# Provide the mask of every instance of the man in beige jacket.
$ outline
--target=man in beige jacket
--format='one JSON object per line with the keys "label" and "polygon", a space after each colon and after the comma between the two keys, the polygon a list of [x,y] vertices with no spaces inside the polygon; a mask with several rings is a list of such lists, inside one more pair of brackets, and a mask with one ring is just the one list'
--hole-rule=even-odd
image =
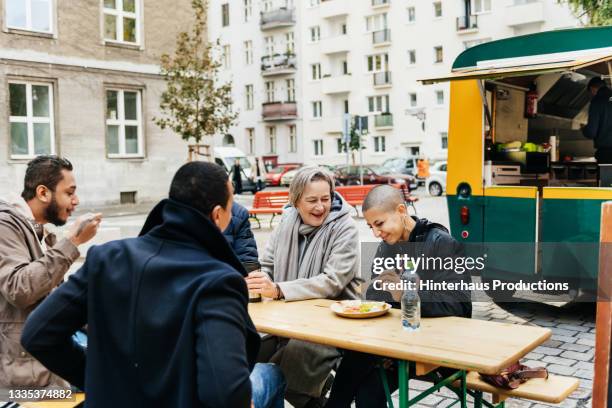
{"label": "man in beige jacket", "polygon": [[20,340],[23,324],[30,313],[63,279],[70,266],[79,256],[78,246],[94,237],[101,219],[101,214],[88,214],[81,217],[69,228],[65,238],[59,240],[43,226],[48,223],[58,226],[64,225],[79,203],[72,165],[68,160],[53,156],[39,156],[28,163],[21,197],[6,201],[0,200],[0,388],[35,387],[45,387],[51,385],[67,385],[60,378],[50,373],[21,347]]}

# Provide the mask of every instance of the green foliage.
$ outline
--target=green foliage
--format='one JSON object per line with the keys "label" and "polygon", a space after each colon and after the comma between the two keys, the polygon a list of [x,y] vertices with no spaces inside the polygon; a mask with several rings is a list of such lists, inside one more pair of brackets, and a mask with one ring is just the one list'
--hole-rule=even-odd
{"label": "green foliage", "polygon": [[612,25],[612,2],[609,0],[557,0],[560,2],[564,2],[569,3],[577,17],[581,17],[584,15],[588,16],[590,25],[599,26]]}
{"label": "green foliage", "polygon": [[161,58],[161,71],[165,78],[167,87],[161,96],[160,108],[165,117],[153,119],[161,129],[169,128],[186,140],[194,139],[197,144],[205,137],[226,133],[236,119],[237,113],[233,112],[231,94],[231,82],[219,83],[218,74],[221,65],[215,54],[215,47],[205,39],[207,29],[206,14],[208,7],[208,0],[192,0],[192,5],[195,15],[195,20],[191,32],[182,32],[178,34],[174,56],[164,54]]}

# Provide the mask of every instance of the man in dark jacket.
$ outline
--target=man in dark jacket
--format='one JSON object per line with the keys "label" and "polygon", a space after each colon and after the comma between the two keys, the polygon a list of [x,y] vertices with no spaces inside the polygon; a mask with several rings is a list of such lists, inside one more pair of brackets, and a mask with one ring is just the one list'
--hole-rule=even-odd
{"label": "man in dark jacket", "polygon": [[[250,407],[253,400],[255,407],[278,406],[284,387],[277,368],[268,365],[252,371],[259,346],[259,337],[247,312],[248,295],[244,278],[247,274],[220,232],[230,223],[232,198],[231,185],[224,170],[213,163],[191,162],[180,168],[173,179],[168,199],[161,201],[150,213],[138,238],[115,241],[90,249],[83,267],[48,297],[27,320],[22,337],[23,346],[53,372],[86,391],[88,407],[154,406],[165,407]],[[70,338],[73,332],[87,323],[89,336],[87,352]]]}
{"label": "man in dark jacket", "polygon": [[[376,237],[383,240],[378,247],[375,258],[395,258],[404,254],[411,258],[423,258],[456,259],[464,256],[463,246],[454,239],[442,225],[408,215],[407,207],[400,192],[392,186],[384,185],[372,189],[364,201],[362,210],[368,224]],[[355,352],[346,352],[340,364],[326,408],[349,408],[354,400],[357,408],[386,408],[386,395],[379,374],[379,366],[385,366],[391,393],[398,387],[397,363],[391,360],[384,361],[378,356]],[[424,291],[418,290],[421,303],[421,316],[426,317],[459,316],[470,318],[472,313],[471,296],[469,290],[440,291]],[[469,284],[471,281],[468,273],[434,267],[433,261],[431,267],[419,268],[416,272],[420,280],[458,284],[462,282]],[[399,308],[402,292],[398,291],[391,292],[376,290],[372,283],[366,293],[366,299],[390,302],[394,308]],[[387,270],[379,274],[372,270],[372,279],[387,282],[399,283],[402,270]],[[451,374],[452,370],[440,369],[432,374],[441,378]],[[410,376],[414,379],[415,373],[411,372]]]}
{"label": "man in dark jacket", "polygon": [[606,86],[604,81],[599,77],[593,77],[588,84],[588,88],[593,97],[589,108],[587,125],[582,128],[583,133],[586,138],[593,140],[596,151],[595,157],[597,160],[598,164],[612,164],[612,90]]}
{"label": "man in dark jacket", "polygon": [[234,251],[241,263],[258,261],[258,254],[256,242],[249,221],[249,213],[247,209],[238,203],[233,202],[231,211],[232,217],[229,226],[224,230],[223,234]]}

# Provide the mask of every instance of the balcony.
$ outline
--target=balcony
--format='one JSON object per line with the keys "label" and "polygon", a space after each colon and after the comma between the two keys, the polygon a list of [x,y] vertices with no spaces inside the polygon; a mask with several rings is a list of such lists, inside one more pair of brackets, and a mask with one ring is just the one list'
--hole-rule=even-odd
{"label": "balcony", "polygon": [[391,76],[391,72],[387,71],[383,71],[385,72],[378,72],[373,74],[373,85],[376,87],[387,87],[392,85]]}
{"label": "balcony", "polygon": [[325,117],[323,120],[323,131],[327,133],[343,133],[343,117],[339,116],[334,117]]}
{"label": "balcony", "polygon": [[350,0],[323,0],[320,5],[320,16],[325,19],[333,18],[339,16],[348,15],[350,10]]}
{"label": "balcony", "polygon": [[351,91],[351,75],[347,74],[348,75],[334,76],[323,76],[321,83],[321,87],[322,93],[327,94],[347,93]]}
{"label": "balcony", "polygon": [[296,102],[270,102],[262,104],[262,119],[265,121],[275,121],[292,120],[297,118],[297,106]]}
{"label": "balcony", "polygon": [[390,2],[390,0],[371,0],[371,3],[372,7],[382,7],[389,6]]}
{"label": "balcony", "polygon": [[265,56],[261,58],[261,66],[262,76],[266,77],[269,76],[291,74],[296,72],[297,62],[296,55],[293,53],[286,53],[284,54],[277,54]]}
{"label": "balcony", "polygon": [[327,54],[344,53],[350,51],[350,42],[348,39],[348,35],[341,35],[336,37],[326,38],[320,42],[320,49],[323,54]]}
{"label": "balcony", "polygon": [[477,15],[467,15],[463,16],[457,17],[456,24],[456,28],[458,33],[462,34],[466,33],[472,33],[478,31],[478,26]]}
{"label": "balcony", "polygon": [[389,29],[382,29],[384,30],[380,30],[372,32],[372,42],[374,46],[386,45],[390,44],[391,40],[391,30]]}
{"label": "balcony", "polygon": [[506,7],[505,19],[506,25],[513,27],[536,23],[544,23],[544,8],[541,1],[533,1],[523,4],[518,4]]}
{"label": "balcony", "polygon": [[393,115],[390,113],[385,113],[381,114],[375,115],[374,120],[374,127],[378,129],[385,128],[392,128],[393,126]]}
{"label": "balcony", "polygon": [[289,9],[285,7],[274,9],[273,11],[261,12],[260,23],[260,30],[266,30],[276,28],[292,26],[295,24],[294,12],[293,8]]}

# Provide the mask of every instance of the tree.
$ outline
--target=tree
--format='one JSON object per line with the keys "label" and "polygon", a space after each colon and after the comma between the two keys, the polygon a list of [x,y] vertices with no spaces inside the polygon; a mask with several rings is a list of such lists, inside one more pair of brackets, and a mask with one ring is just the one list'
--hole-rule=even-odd
{"label": "tree", "polygon": [[557,0],[560,2],[564,2],[569,3],[577,17],[580,18],[586,15],[589,19],[589,24],[597,26],[612,25],[612,2],[609,0]]}
{"label": "tree", "polygon": [[[363,135],[358,128],[357,118],[353,118],[355,119],[351,121],[351,127],[349,133],[350,138],[349,139],[348,148],[351,154],[351,160],[353,165],[355,165],[355,153],[362,149],[365,149],[366,147],[362,142],[361,144],[361,139]],[[347,151],[347,144],[343,142],[342,146],[342,150],[345,154]]]}
{"label": "tree", "polygon": [[221,83],[218,78],[220,63],[216,54],[216,47],[204,39],[207,31],[206,13],[208,6],[208,0],[192,0],[192,7],[195,13],[195,21],[191,32],[178,33],[175,52],[172,57],[165,53],[161,58],[161,72],[165,78],[167,87],[161,96],[160,108],[165,117],[153,119],[161,129],[169,128],[186,140],[193,139],[197,145],[207,136],[211,137],[217,134],[225,134],[234,123],[237,115],[232,109],[231,82]]}

